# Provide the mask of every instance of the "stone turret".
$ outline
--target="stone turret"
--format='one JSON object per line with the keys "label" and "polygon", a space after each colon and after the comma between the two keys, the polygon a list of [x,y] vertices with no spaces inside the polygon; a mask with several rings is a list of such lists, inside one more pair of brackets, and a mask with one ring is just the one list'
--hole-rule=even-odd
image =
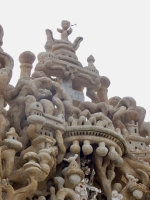
{"label": "stone turret", "polygon": [[35,56],[32,52],[28,51],[24,51],[26,52],[21,53],[19,57],[19,61],[21,64],[20,66],[21,70],[20,74],[20,78],[26,77],[30,77],[32,66],[32,65],[35,60]]}

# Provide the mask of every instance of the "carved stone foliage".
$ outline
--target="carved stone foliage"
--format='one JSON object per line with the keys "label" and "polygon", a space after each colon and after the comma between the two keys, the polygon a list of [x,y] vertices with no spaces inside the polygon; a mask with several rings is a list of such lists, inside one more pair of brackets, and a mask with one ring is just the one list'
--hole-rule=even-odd
{"label": "carved stone foliage", "polygon": [[[61,34],[60,39],[55,39],[51,30],[47,29],[46,32],[47,40],[45,46],[46,52],[41,52],[37,57],[38,61],[33,72],[31,72],[35,59],[35,55],[31,51],[26,51],[20,54],[19,58],[20,64],[20,77],[15,87],[9,84],[12,75],[13,65],[13,59],[2,48],[4,32],[2,26],[0,26],[0,200],[119,200],[150,199],[149,179],[150,175],[150,122],[144,122],[146,112],[144,108],[136,105],[135,99],[131,97],[125,97],[121,98],[117,96],[108,99],[107,94],[110,83],[108,78],[100,75],[94,64],[95,60],[91,54],[87,59],[88,65],[83,67],[77,57],[76,52],[83,37],[77,37],[73,43],[69,40],[69,36],[73,31],[71,23],[66,20],[62,20],[61,27],[56,30]],[[86,94],[92,101],[85,101],[83,89],[86,88]]]}

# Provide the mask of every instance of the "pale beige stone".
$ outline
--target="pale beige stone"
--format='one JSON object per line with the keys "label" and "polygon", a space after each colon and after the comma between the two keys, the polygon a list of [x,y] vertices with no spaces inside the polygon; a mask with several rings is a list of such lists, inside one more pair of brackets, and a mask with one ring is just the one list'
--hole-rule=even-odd
{"label": "pale beige stone", "polygon": [[[110,81],[106,76],[101,76],[94,65],[95,59],[91,54],[87,59],[88,65],[83,67],[77,57],[76,52],[83,38],[78,36],[73,43],[69,40],[69,36],[73,31],[71,23],[64,19],[61,24],[61,28],[56,30],[60,33],[60,39],[55,39],[51,30],[47,29],[46,32],[47,40],[45,46],[46,52],[42,52],[37,55],[38,61],[32,75],[31,72],[32,66],[35,60],[35,56],[32,52],[28,51],[23,52],[19,57],[20,64],[20,78],[15,87],[9,84],[11,78],[14,63],[12,58],[2,50],[4,32],[2,26],[0,26],[0,162],[0,200],[111,200],[132,200],[137,199],[146,200],[150,199],[149,179],[150,175],[150,122],[144,122],[146,112],[144,108],[136,105],[136,100],[131,97],[122,97],[115,96],[108,99],[107,95]],[[86,94],[91,100],[91,102],[84,100],[84,88],[86,88]],[[7,104],[9,106],[8,110],[4,109]]]}

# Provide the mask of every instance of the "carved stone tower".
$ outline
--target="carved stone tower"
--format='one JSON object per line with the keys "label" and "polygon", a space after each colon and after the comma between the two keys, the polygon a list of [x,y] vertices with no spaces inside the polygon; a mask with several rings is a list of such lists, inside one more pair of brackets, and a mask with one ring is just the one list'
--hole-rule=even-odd
{"label": "carved stone tower", "polygon": [[[136,105],[135,99],[131,97],[125,97],[121,98],[117,96],[108,99],[107,93],[110,82],[108,78],[99,74],[99,72],[94,64],[95,60],[92,55],[88,55],[87,62],[87,66],[83,66],[78,59],[76,52],[83,38],[78,36],[72,44],[69,40],[69,35],[73,32],[69,21],[63,20],[61,24],[61,28],[56,30],[61,34],[60,39],[54,39],[52,31],[47,29],[46,32],[47,40],[45,46],[46,51],[38,54],[38,62],[32,74],[31,71],[35,59],[35,55],[29,51],[22,52],[19,57],[20,65],[20,77],[15,87],[9,84],[12,74],[14,64],[11,56],[4,52],[2,48],[4,31],[0,25],[0,146],[0,200],[117,200],[121,199],[128,200],[132,200],[137,199],[146,200],[150,199],[149,179],[150,173],[150,122],[144,122],[146,112],[144,108]],[[83,89],[86,88],[86,94],[92,101],[85,101]],[[9,105],[9,109],[5,109],[5,105]]]}

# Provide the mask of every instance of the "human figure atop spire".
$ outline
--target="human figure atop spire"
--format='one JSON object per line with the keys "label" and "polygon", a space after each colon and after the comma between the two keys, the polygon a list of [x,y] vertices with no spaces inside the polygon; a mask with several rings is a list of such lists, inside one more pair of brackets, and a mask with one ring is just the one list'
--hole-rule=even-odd
{"label": "human figure atop spire", "polygon": [[69,41],[68,38],[68,37],[72,32],[72,28],[70,26],[70,22],[66,20],[63,20],[61,23],[61,25],[62,29],[57,28],[57,30],[60,34],[61,32],[61,40],[64,40]]}

